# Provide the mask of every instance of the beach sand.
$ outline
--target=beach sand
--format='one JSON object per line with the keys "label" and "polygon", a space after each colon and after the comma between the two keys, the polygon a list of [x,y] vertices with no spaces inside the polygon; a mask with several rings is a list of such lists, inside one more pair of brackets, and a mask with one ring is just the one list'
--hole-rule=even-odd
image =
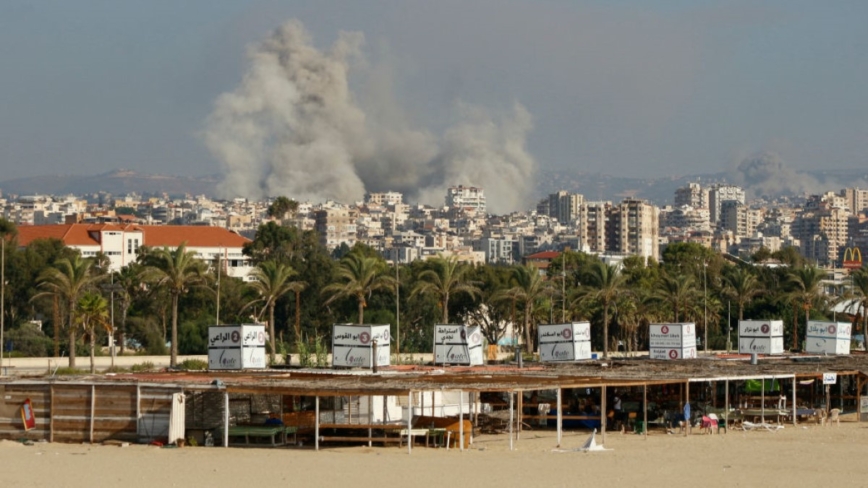
{"label": "beach sand", "polygon": [[[651,486],[655,487],[710,486],[745,487],[868,486],[868,472],[861,468],[868,444],[868,423],[844,422],[840,426],[790,425],[776,432],[735,430],[717,435],[699,434],[696,428],[691,436],[670,435],[658,430],[646,437],[632,434],[608,433],[605,444],[609,452],[554,452],[557,434],[553,431],[524,431],[511,452],[507,434],[477,436],[472,447],[464,451],[417,447],[408,455],[406,447],[324,447],[319,453],[307,448],[212,448],[200,447],[166,448],[136,445],[125,447],[77,444],[37,443],[29,447],[14,441],[0,441],[0,485],[5,487],[56,486],[93,488],[102,486],[159,487],[345,486],[360,487],[533,487],[618,487]],[[561,449],[570,450],[580,447],[590,434],[586,431],[565,431]]]}

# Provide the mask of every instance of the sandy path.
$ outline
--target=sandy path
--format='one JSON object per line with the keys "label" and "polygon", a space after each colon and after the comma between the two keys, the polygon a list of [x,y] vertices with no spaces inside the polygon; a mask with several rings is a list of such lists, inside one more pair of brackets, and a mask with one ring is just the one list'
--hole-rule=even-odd
{"label": "sandy path", "polygon": [[[128,487],[207,486],[221,487],[280,486],[424,487],[475,486],[571,487],[692,486],[763,487],[838,486],[868,486],[868,472],[860,468],[868,446],[868,424],[842,423],[840,427],[790,426],[776,433],[732,431],[728,434],[679,436],[654,433],[645,440],[642,436],[609,434],[606,442],[611,451],[588,453],[554,453],[555,432],[526,431],[510,453],[507,435],[479,437],[472,449],[465,451],[417,448],[408,456],[406,449],[374,447],[327,448],[319,452],[303,449],[182,448],[171,449],[142,446],[119,447],[38,443],[30,447],[9,441],[0,442],[0,486],[98,487],[111,485]],[[562,447],[568,450],[580,446],[587,436],[587,432],[567,432]]]}

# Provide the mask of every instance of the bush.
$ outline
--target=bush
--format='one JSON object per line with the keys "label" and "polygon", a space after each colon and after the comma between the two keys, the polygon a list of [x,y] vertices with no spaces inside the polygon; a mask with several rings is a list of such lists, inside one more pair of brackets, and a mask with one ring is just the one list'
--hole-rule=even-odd
{"label": "bush", "polygon": [[7,330],[4,338],[6,343],[11,342],[13,347],[11,356],[18,357],[47,357],[52,355],[54,350],[53,340],[45,335],[41,330],[34,326],[26,324],[16,329]]}
{"label": "bush", "polygon": [[138,372],[146,372],[155,370],[155,365],[149,361],[144,362],[135,364],[130,367],[130,370],[135,373]]}
{"label": "bush", "polygon": [[66,367],[61,367],[52,373],[59,376],[70,375],[79,375],[88,374],[88,372],[82,369]]}
{"label": "bush", "polygon": [[194,371],[207,370],[208,368],[208,362],[203,360],[197,359],[187,359],[178,364],[179,369]]}

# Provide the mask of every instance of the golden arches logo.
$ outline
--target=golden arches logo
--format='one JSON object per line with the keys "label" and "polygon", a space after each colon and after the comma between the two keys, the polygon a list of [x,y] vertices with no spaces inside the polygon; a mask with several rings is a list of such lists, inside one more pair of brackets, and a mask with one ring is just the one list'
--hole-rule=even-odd
{"label": "golden arches logo", "polygon": [[857,247],[845,248],[843,259],[843,267],[849,269],[857,269],[862,267],[862,257],[861,250]]}

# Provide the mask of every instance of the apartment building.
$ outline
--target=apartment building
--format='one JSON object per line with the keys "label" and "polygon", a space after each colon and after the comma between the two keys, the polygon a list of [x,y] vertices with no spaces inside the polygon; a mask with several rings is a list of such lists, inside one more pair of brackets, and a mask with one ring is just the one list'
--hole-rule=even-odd
{"label": "apartment building", "polygon": [[698,209],[699,208],[708,208],[708,189],[703,189],[699,183],[689,183],[687,186],[676,189],[674,196],[674,207],[678,208],[679,207],[687,206]]}
{"label": "apartment building", "polygon": [[548,204],[548,215],[555,219],[563,225],[572,225],[580,216],[581,207],[584,199],[582,194],[570,193],[564,190],[549,195]]}
{"label": "apartment building", "polygon": [[646,258],[651,257],[657,259],[659,255],[659,233],[658,208],[644,201],[636,199],[626,199],[619,204],[611,208],[609,215],[607,233],[610,237],[608,251],[631,255],[638,255]]}
{"label": "apartment building", "polygon": [[721,210],[721,216],[719,224],[719,228],[731,232],[738,237],[747,237],[755,234],[759,225],[762,221],[762,212],[757,209],[752,209],[745,205],[734,200],[729,200],[722,203]]}
{"label": "apartment building", "polygon": [[344,243],[351,247],[357,242],[357,229],[358,209],[347,207],[332,207],[318,210],[314,212],[315,218],[315,230],[319,238],[319,242],[328,249],[331,250],[339,246]]}
{"label": "apartment building", "polygon": [[107,256],[112,270],[117,271],[136,260],[141,247],[177,249],[181,244],[186,244],[187,250],[196,252],[198,258],[210,263],[219,258],[224,271],[230,276],[247,280],[253,268],[248,258],[242,254],[243,246],[251,240],[223,228],[203,226],[163,226],[100,224],[66,224],[60,225],[22,226],[18,228],[18,246],[25,247],[37,239],[56,239],[62,241],[65,246],[78,250],[83,257],[94,257],[101,253]]}
{"label": "apartment building", "polygon": [[448,188],[446,198],[446,206],[452,208],[473,209],[479,214],[484,214],[486,211],[486,202],[483,189],[475,187],[467,187],[461,185]]}
{"label": "apartment building", "polygon": [[708,203],[710,214],[710,218],[712,225],[718,224],[720,219],[722,203],[726,201],[736,201],[742,204],[745,204],[745,193],[743,189],[737,186],[732,185],[716,184],[709,190]]}
{"label": "apartment building", "polygon": [[799,240],[801,253],[804,257],[816,261],[819,266],[835,266],[838,262],[840,253],[847,242],[848,234],[848,223],[849,211],[836,195],[812,195],[805,204],[803,211],[797,216],[792,225],[792,235]]}

